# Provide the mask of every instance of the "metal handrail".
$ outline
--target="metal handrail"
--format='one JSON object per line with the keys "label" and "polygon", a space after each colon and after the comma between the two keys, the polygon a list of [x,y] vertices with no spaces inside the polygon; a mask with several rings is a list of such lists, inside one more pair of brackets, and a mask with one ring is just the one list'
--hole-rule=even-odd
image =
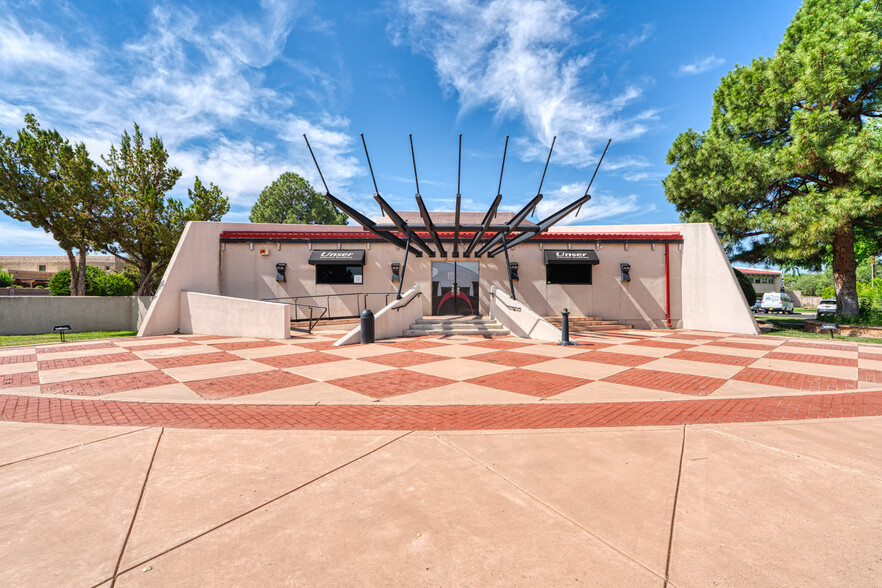
{"label": "metal handrail", "polygon": [[406,307],[408,305],[415,299],[422,295],[422,291],[418,291],[415,295],[411,297],[408,301],[403,304],[396,306],[392,307],[392,309],[399,310],[402,308]]}
{"label": "metal handrail", "polygon": [[[385,297],[384,306],[388,305],[390,296],[395,295],[395,292],[353,292],[353,293],[302,295],[290,297],[262,298],[261,301],[275,302],[294,305],[294,316],[291,321],[307,320],[309,324],[309,333],[319,320],[327,320],[353,318],[358,318],[362,310],[367,308],[368,295],[381,295]],[[330,297],[342,298],[347,296],[364,297],[363,305],[361,298],[357,298],[357,311],[356,315],[332,316],[330,309]],[[326,306],[298,302],[303,299],[316,299],[326,297]],[[299,318],[298,311],[299,307],[310,308],[309,317]],[[316,318],[313,313],[314,309],[322,309],[322,313]]]}
{"label": "metal handrail", "polygon": [[523,307],[519,306],[514,306],[508,303],[499,297],[494,293],[491,293],[491,295],[504,305],[510,309],[514,311],[521,311]]}

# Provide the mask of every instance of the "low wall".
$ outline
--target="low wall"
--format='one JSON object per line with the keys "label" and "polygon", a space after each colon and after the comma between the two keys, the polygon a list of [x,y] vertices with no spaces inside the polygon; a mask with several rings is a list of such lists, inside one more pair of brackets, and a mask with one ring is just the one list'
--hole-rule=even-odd
{"label": "low wall", "polygon": [[69,324],[74,332],[137,330],[151,305],[152,297],[99,297],[31,296],[9,296],[0,298],[0,335],[27,335],[49,333],[54,325]]}
{"label": "low wall", "polygon": [[561,331],[522,303],[514,300],[507,294],[494,285],[491,289],[490,317],[498,321],[514,335],[520,337],[557,342],[561,341]]}
{"label": "low wall", "polygon": [[185,291],[180,293],[180,333],[276,339],[290,338],[290,305],[285,304],[228,297],[224,296]]}
{"label": "low wall", "polygon": [[43,288],[0,288],[0,296],[51,296],[51,291]]}
{"label": "low wall", "polygon": [[[423,317],[423,309],[419,301],[412,301],[422,294],[419,285],[415,285],[403,295],[401,300],[395,300],[375,314],[375,340],[386,339],[400,336],[417,320]],[[361,329],[360,324],[335,342],[333,346],[339,346],[360,343],[361,337]]]}
{"label": "low wall", "polygon": [[[857,337],[878,338],[882,338],[882,327],[861,325],[843,325],[837,324],[835,329],[831,329],[834,335]],[[822,324],[832,324],[825,321],[811,320],[806,320],[804,324],[804,330],[808,332],[817,333],[828,333],[831,332],[827,330],[821,331]]]}

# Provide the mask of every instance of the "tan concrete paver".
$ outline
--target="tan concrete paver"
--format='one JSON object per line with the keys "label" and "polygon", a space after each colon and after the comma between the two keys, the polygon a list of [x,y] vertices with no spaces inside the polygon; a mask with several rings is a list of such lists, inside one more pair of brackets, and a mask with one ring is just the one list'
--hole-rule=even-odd
{"label": "tan concrete paver", "polygon": [[648,389],[602,381],[595,381],[572,389],[544,400],[544,402],[571,402],[575,403],[588,402],[612,402],[635,401],[681,400],[688,398],[682,394]]}
{"label": "tan concrete paver", "polygon": [[882,372],[882,361],[871,360],[859,358],[858,361],[858,367],[862,369],[878,370]]}
{"label": "tan concrete paver", "polygon": [[[513,369],[509,366],[482,361],[476,361],[463,358],[454,359],[446,360],[411,366],[405,369],[421,373],[461,381]],[[427,353],[435,350],[426,350]]]}
{"label": "tan concrete paver", "polygon": [[[123,560],[122,567],[133,565],[208,530],[303,484],[376,448],[398,435],[394,433],[350,433],[336,434],[284,431],[192,431],[167,429],[164,433]],[[215,561],[203,561],[203,566],[215,566]],[[299,527],[294,519],[284,525]],[[241,572],[252,574],[253,568]]]}
{"label": "tan concrete paver", "polygon": [[453,585],[579,584],[618,586],[629,585],[662,585],[661,579],[539,503],[440,440],[411,435],[272,504],[147,563],[153,570],[143,574],[139,568],[122,576],[117,586],[160,585],[281,585]]}
{"label": "tan concrete paver", "polygon": [[601,379],[621,372],[631,368],[623,366],[614,365],[588,361],[577,360],[562,358],[528,366],[530,370],[596,380]]}
{"label": "tan concrete paver", "polygon": [[206,345],[193,345],[184,347],[174,347],[162,349],[140,350],[136,348],[131,350],[135,355],[143,359],[153,359],[171,357],[176,357],[192,355],[199,355],[211,353],[222,353],[222,350]]}
{"label": "tan concrete paver", "polygon": [[755,443],[840,467],[852,469],[882,481],[882,418],[876,417],[810,422],[777,423],[773,426],[757,424],[739,423],[703,426],[702,428],[722,434],[740,438],[748,442]]}
{"label": "tan concrete paver", "polygon": [[254,359],[306,353],[312,352],[312,350],[300,347],[296,345],[278,345],[280,346],[262,347],[228,351],[230,353],[246,359]]}
{"label": "tan concrete paver", "polygon": [[19,363],[0,365],[0,375],[8,375],[20,373],[37,371],[37,361],[32,362]]}
{"label": "tan concrete paver", "polygon": [[850,350],[827,349],[823,349],[808,347],[795,346],[785,343],[773,351],[780,353],[788,353],[810,355],[818,355],[826,357],[836,357],[852,359],[856,359],[858,351],[857,348]]}
{"label": "tan concrete paver", "polygon": [[691,351],[696,351],[717,354],[730,355],[732,356],[760,358],[766,355],[771,350],[765,349],[760,350],[756,349],[746,349],[734,347],[727,347],[715,345],[711,343],[700,347],[691,349]]}
{"label": "tan concrete paver", "polygon": [[171,336],[166,338],[139,338],[135,337],[118,339],[112,339],[115,345],[133,350],[143,346],[150,346],[160,344],[177,344],[185,341],[186,340]]}
{"label": "tan concrete paver", "polygon": [[346,360],[338,361],[285,368],[286,371],[307,377],[308,378],[319,381],[324,381],[376,373],[395,368],[371,362],[350,359]]}
{"label": "tan concrete paver", "polygon": [[308,404],[312,405],[321,404],[370,404],[376,400],[368,396],[347,390],[326,382],[320,381],[302,385],[224,399],[218,403],[233,404]]}
{"label": "tan concrete paver", "polygon": [[276,369],[271,366],[248,360],[242,360],[240,361],[232,361],[203,365],[180,367],[163,369],[162,371],[181,382],[195,381],[196,380],[217,378],[238,375],[257,373]]}
{"label": "tan concrete paver", "polygon": [[803,390],[779,387],[752,382],[729,380],[712,393],[710,396],[724,398],[736,398],[741,397],[748,398],[804,395],[808,393]]}
{"label": "tan concrete paver", "polygon": [[4,422],[0,424],[0,465],[47,454],[59,450],[78,447],[84,444],[138,430],[134,427],[97,427],[56,425],[52,426],[29,423]]}
{"label": "tan concrete paver", "polygon": [[480,405],[501,404],[519,404],[537,402],[537,398],[478,385],[467,382],[455,382],[455,383],[383,399],[383,404],[418,405],[461,405],[476,404]]}
{"label": "tan concrete paver", "polygon": [[[89,586],[108,578],[113,573],[159,433],[159,429],[150,429],[87,445],[77,449],[52,454],[0,468],[0,535],[3,539],[0,555],[0,586]],[[53,438],[53,428],[45,428],[47,439]],[[108,427],[107,433],[120,430]]]}
{"label": "tan concrete paver", "polygon": [[806,362],[761,358],[749,366],[753,368],[766,369],[790,373],[798,373],[829,377],[849,379],[856,380],[858,375],[858,368],[854,367],[827,365]]}
{"label": "tan concrete paver", "polygon": [[182,383],[175,383],[166,385],[120,392],[101,396],[105,400],[128,400],[150,402],[182,402],[205,403],[204,399]]}
{"label": "tan concrete paver", "polygon": [[[672,547],[671,582],[680,586],[865,586],[878,585],[880,570],[879,544],[882,540],[882,481],[801,457],[796,453],[785,453],[697,428],[689,428],[687,438]],[[875,444],[882,443],[880,434]]]}
{"label": "tan concrete paver", "polygon": [[511,349],[511,351],[537,355],[542,355],[555,358],[564,358],[587,351],[586,346],[563,346],[544,344],[533,345]]}
{"label": "tan concrete paver", "polygon": [[0,358],[5,357],[23,355],[31,355],[35,353],[35,347],[31,346],[27,347],[19,346],[14,346],[12,347],[0,348]]}
{"label": "tan concrete paver", "polygon": [[391,353],[399,353],[405,350],[386,345],[376,344],[361,345],[361,344],[350,345],[337,347],[327,350],[327,353],[331,353],[343,357],[353,359],[383,355]]}
{"label": "tan concrete paver", "polygon": [[454,435],[443,438],[492,470],[662,576],[665,572],[670,526],[678,475],[679,458],[682,442],[682,429],[671,427],[623,431],[571,431],[563,432]]}
{"label": "tan concrete paver", "polygon": [[640,369],[655,370],[685,374],[689,374],[721,378],[730,378],[737,373],[742,370],[744,366],[729,365],[710,362],[683,360],[668,358],[663,358],[641,365]]}
{"label": "tan concrete paver", "polygon": [[660,358],[681,351],[680,349],[673,349],[657,347],[650,347],[638,345],[625,344],[614,347],[606,348],[600,351],[605,351],[617,353],[623,353],[648,357]]}
{"label": "tan concrete paver", "polygon": [[102,356],[127,353],[130,350],[114,346],[108,348],[84,349],[69,351],[54,351],[37,349],[38,361],[44,361],[84,357]]}
{"label": "tan concrete paver", "polygon": [[493,351],[483,347],[452,344],[419,350],[431,354],[453,358],[462,358]]}
{"label": "tan concrete paver", "polygon": [[47,370],[40,370],[39,375],[40,383],[45,384],[73,380],[105,376],[120,375],[145,371],[152,371],[156,369],[145,361],[141,360],[128,361],[76,367]]}

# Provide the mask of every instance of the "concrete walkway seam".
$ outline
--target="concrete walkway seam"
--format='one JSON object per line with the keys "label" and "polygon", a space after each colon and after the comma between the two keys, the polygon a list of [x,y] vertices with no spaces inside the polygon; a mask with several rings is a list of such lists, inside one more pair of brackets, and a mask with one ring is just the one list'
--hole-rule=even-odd
{"label": "concrete walkway seam", "polygon": [[682,469],[685,450],[687,428],[685,424],[682,429],[682,437],[681,450],[679,460],[678,471],[673,504],[669,537],[667,557],[664,579],[666,588],[670,584],[670,570],[674,532],[675,528],[677,505],[682,475]]}
{"label": "concrete walkway seam", "polygon": [[114,583],[116,576],[127,573],[149,562],[201,538],[257,511],[294,493],[373,454],[410,435],[414,431],[409,431],[388,441],[369,451],[338,466],[273,498],[247,510],[225,521],[190,538],[138,562],[115,574]]}
{"label": "concrete walkway seam", "polygon": [[85,446],[110,440],[120,437],[147,430],[153,427],[143,427],[130,431],[128,431],[114,435],[66,447],[40,454],[5,463],[0,465],[0,468],[51,455],[62,452],[80,448]]}
{"label": "concrete walkway seam", "polygon": [[662,575],[613,544],[606,539],[579,523],[508,478],[443,437],[435,435],[436,439],[444,443],[496,476],[528,497],[543,508],[578,528],[628,560],[631,561],[657,578],[664,580]]}

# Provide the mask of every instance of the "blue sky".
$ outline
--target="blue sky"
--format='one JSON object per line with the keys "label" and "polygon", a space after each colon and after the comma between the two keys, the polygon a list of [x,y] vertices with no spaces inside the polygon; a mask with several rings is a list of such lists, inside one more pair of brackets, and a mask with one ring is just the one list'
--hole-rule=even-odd
{"label": "blue sky", "polygon": [[[719,2],[693,1],[567,2],[563,0],[392,0],[380,3],[291,1],[235,2],[48,1],[0,2],[0,130],[11,135],[23,125],[24,113],[33,112],[44,127],[55,127],[72,140],[85,142],[96,161],[135,120],[147,134],[160,134],[182,174],[174,195],[184,198],[195,177],[218,184],[233,204],[225,220],[244,221],[259,192],[284,171],[295,171],[320,186],[301,135],[308,133],[332,192],[374,218],[378,213],[359,135],[364,132],[381,193],[400,210],[416,209],[408,133],[413,133],[422,195],[433,210],[451,210],[456,189],[457,134],[463,133],[462,193],[468,209],[485,210],[495,195],[505,135],[511,136],[502,189],[504,210],[517,210],[535,194],[551,137],[558,136],[539,212],[542,217],[583,193],[607,138],[614,140],[592,190],[593,200],[572,223],[597,224],[675,222],[678,214],[665,199],[661,181],[669,169],[663,159],[676,135],[689,128],[704,129],[708,125],[713,92],[725,72],[760,55],[772,55],[801,2],[794,0]],[[0,255],[38,255],[62,253],[47,234],[0,215]]]}

